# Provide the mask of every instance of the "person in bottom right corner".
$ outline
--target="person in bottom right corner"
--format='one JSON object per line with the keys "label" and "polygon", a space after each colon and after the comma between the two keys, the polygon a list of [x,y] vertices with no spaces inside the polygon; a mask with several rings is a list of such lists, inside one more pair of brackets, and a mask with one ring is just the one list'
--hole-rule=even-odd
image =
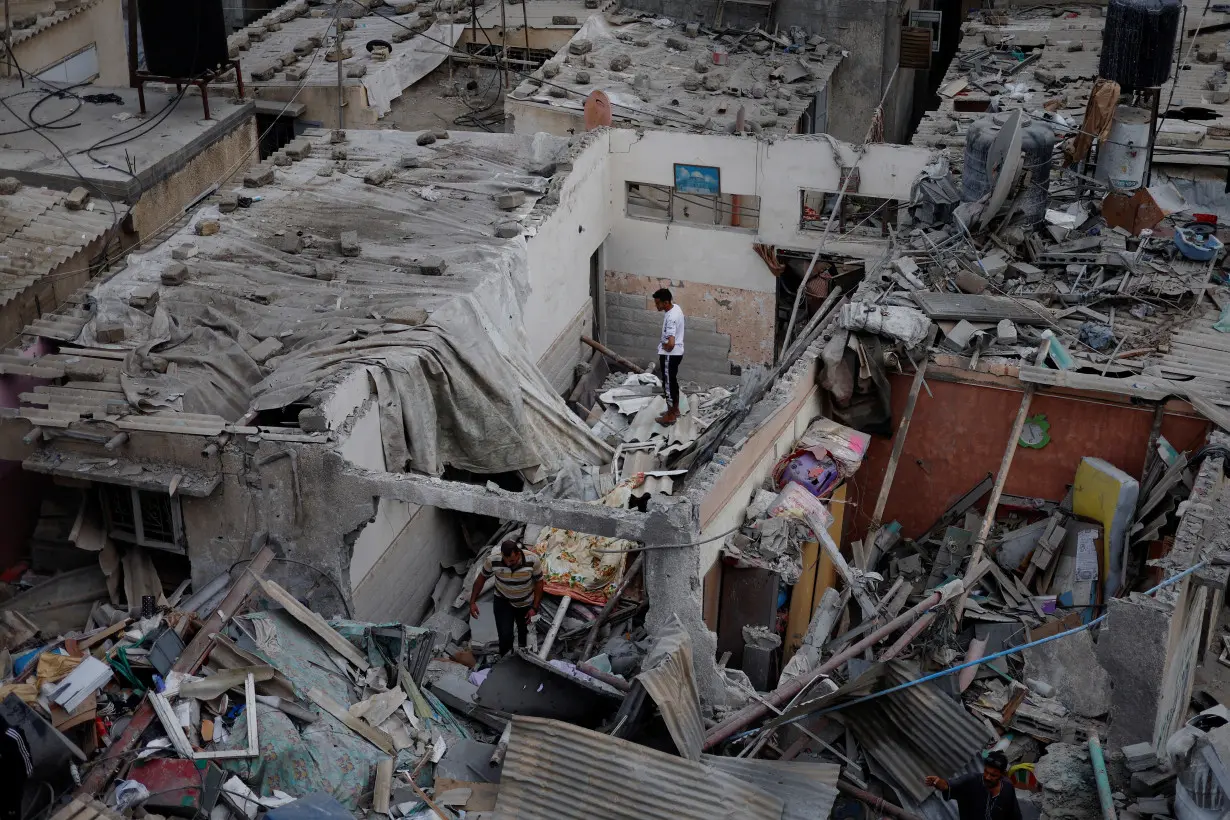
{"label": "person in bottom right corner", "polygon": [[951,780],[932,775],[925,778],[926,785],[939,791],[943,798],[957,802],[960,820],[1021,820],[1022,816],[1013,784],[1007,777],[1008,763],[1003,752],[993,751],[985,755],[983,771],[959,776]]}

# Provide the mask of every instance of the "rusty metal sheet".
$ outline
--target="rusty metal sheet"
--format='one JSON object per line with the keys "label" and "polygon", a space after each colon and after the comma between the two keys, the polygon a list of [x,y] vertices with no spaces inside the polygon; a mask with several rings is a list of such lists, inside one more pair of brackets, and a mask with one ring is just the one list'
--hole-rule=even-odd
{"label": "rusty metal sheet", "polygon": [[838,794],[836,787],[841,768],[837,765],[815,762],[766,760],[703,755],[702,762],[759,788],[780,798],[784,804],[782,820],[823,820],[830,816]]}
{"label": "rusty metal sheet", "polygon": [[705,729],[700,712],[701,704],[694,675],[693,654],[690,636],[676,615],[674,623],[660,635],[644,664],[646,670],[636,677],[656,704],[681,756],[699,762],[704,741]]}
{"label": "rusty metal sheet", "polygon": [[720,770],[627,741],[560,722],[537,718],[515,717],[494,815],[501,820],[592,820],[596,818],[623,817],[651,820],[781,820],[784,806],[781,799]]}

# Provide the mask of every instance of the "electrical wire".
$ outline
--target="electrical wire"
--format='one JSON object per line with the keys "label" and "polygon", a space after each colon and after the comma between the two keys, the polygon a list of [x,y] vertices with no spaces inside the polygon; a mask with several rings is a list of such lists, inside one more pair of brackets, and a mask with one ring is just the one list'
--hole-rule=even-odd
{"label": "electrical wire", "polygon": [[594,552],[601,553],[623,554],[651,550],[684,548],[697,546],[719,540],[739,531],[743,525],[738,525],[717,535],[695,541],[673,544],[660,544],[646,545],[642,544],[625,550],[616,549],[606,550],[594,550]]}

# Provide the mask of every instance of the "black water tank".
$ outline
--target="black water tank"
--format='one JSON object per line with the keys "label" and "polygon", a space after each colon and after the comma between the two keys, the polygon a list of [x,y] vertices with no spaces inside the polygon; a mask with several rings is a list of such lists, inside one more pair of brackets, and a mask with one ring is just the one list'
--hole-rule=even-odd
{"label": "black water tank", "polygon": [[228,61],[228,49],[222,5],[222,0],[139,0],[138,11],[147,69],[150,73],[160,76],[185,79],[194,78]]}
{"label": "black water tank", "polygon": [[1182,0],[1108,0],[1099,72],[1099,76],[1118,82],[1124,91],[1160,86],[1170,78],[1182,10]]}

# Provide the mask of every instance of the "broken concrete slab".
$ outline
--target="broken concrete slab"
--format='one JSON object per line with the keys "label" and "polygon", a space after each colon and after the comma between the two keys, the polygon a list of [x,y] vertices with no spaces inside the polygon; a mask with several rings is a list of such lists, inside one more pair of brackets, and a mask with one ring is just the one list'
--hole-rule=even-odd
{"label": "broken concrete slab", "polygon": [[357,231],[343,231],[340,236],[340,251],[342,256],[349,257],[359,257],[361,250],[361,246]]}
{"label": "broken concrete slab", "polygon": [[84,209],[88,203],[90,198],[89,191],[83,187],[75,187],[68,195],[65,200],[66,209],[75,211]]}
{"label": "broken concrete slab", "polygon": [[1056,691],[1055,697],[1069,709],[1081,717],[1094,718],[1107,714],[1111,707],[1111,677],[1097,660],[1092,635],[1086,630],[1074,633],[1061,640],[1051,641],[1025,650],[1026,673],[1030,678],[1052,685]]}

